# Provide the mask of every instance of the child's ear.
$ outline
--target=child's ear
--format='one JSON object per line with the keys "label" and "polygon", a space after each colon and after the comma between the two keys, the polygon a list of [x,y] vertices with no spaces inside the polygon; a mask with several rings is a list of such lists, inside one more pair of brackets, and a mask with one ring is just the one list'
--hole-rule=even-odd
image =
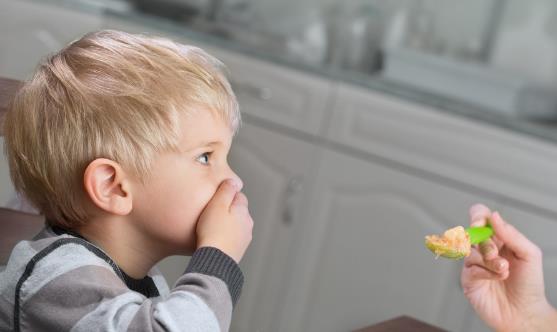
{"label": "child's ear", "polygon": [[84,173],[84,186],[87,193],[92,202],[98,207],[110,213],[118,215],[126,215],[130,213],[132,209],[132,204],[131,183],[125,172],[119,164],[109,159],[100,158],[92,161],[87,167]]}

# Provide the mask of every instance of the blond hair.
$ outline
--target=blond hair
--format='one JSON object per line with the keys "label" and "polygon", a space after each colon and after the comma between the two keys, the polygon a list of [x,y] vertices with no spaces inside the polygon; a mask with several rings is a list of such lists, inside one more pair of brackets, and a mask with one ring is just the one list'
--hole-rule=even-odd
{"label": "blond hair", "polygon": [[85,195],[83,184],[84,170],[91,161],[101,157],[114,160],[141,180],[150,176],[150,166],[156,154],[165,151],[178,151],[178,114],[205,108],[227,122],[235,134],[240,124],[240,115],[236,98],[225,75],[223,64],[199,48],[179,44],[164,38],[130,34],[118,31],[106,30],[88,34],[43,61],[31,79],[25,83],[14,99],[4,121],[5,149],[9,161],[11,177],[16,189],[23,194],[54,224],[69,228],[85,222],[87,218],[83,202]]}

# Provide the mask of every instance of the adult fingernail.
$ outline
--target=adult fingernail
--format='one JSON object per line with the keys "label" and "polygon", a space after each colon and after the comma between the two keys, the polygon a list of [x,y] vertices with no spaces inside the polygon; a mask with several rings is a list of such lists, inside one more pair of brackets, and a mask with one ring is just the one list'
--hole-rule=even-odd
{"label": "adult fingernail", "polygon": [[481,219],[476,219],[471,222],[471,226],[474,227],[479,227],[484,225],[485,223],[485,219],[483,218],[479,218]]}
{"label": "adult fingernail", "polygon": [[469,210],[471,216],[474,217],[478,217],[484,215],[489,212],[489,208],[482,204],[474,204]]}
{"label": "adult fingernail", "polygon": [[480,245],[480,249],[483,256],[487,259],[491,259],[496,257],[496,250],[492,244],[488,243],[481,243]]}
{"label": "adult fingernail", "polygon": [[505,270],[506,266],[506,262],[504,260],[500,260],[497,264],[497,270],[500,271],[501,271]]}

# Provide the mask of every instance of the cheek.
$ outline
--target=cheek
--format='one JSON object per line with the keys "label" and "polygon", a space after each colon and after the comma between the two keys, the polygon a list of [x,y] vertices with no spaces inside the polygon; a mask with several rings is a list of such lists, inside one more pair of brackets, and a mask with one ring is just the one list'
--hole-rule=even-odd
{"label": "cheek", "polygon": [[199,217],[212,197],[215,189],[210,186],[197,184],[189,190],[183,187],[177,188],[168,188],[150,203],[152,213],[156,211],[157,215],[152,217],[151,221],[146,221],[156,227],[151,227],[150,231],[158,240],[174,247],[190,250],[194,249],[196,234],[196,228]]}

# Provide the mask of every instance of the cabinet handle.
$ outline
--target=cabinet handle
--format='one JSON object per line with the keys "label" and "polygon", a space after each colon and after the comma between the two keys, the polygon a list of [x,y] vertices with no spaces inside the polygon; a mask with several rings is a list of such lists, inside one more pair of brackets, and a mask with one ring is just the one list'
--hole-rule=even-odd
{"label": "cabinet handle", "polygon": [[240,94],[246,95],[253,98],[265,101],[271,100],[272,96],[272,89],[265,87],[259,87],[255,85],[248,83],[231,80],[231,85],[234,91]]}
{"label": "cabinet handle", "polygon": [[291,178],[288,182],[287,186],[284,193],[284,202],[282,214],[282,220],[283,224],[287,225],[291,225],[294,219],[295,210],[297,206],[297,197],[302,189],[302,185],[303,181],[301,176],[297,176]]}

